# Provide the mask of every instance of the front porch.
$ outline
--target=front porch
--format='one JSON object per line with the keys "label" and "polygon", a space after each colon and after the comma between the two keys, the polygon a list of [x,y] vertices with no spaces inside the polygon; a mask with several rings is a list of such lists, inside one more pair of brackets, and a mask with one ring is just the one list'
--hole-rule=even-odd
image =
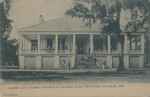
{"label": "front porch", "polygon": [[[24,68],[29,69],[35,69],[33,68],[42,69],[68,69],[76,67],[79,63],[80,59],[80,56],[88,55],[91,56],[95,56],[97,60],[97,64],[102,64],[100,63],[107,65],[108,68],[117,68],[119,64],[119,50],[117,40],[116,38],[110,35],[104,36],[103,37],[99,35],[99,33],[69,34],[70,33],[66,34],[58,33],[56,34],[20,34],[20,35],[19,58],[20,62],[19,68],[24,69]],[[143,63],[144,57],[144,50],[143,45],[144,43],[143,38],[144,40],[144,35],[142,34],[141,36],[137,35],[140,37],[140,41],[135,43],[134,44],[135,40],[131,39],[128,38],[126,34],[122,34],[124,35],[124,60],[125,68],[143,67],[144,65],[144,61]],[[102,68],[102,66],[97,65],[96,69],[97,68]]]}

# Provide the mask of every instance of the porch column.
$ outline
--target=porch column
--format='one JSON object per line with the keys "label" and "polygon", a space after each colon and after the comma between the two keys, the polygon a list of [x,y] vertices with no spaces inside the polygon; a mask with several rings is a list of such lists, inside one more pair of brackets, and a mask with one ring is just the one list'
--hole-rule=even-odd
{"label": "porch column", "polygon": [[25,57],[23,55],[19,55],[19,69],[24,69],[25,67]]}
{"label": "porch column", "polygon": [[145,38],[143,33],[141,36],[141,48],[142,54],[144,54],[145,44]]}
{"label": "porch column", "polygon": [[128,38],[126,33],[124,36],[124,54],[128,54]]}
{"label": "porch column", "polygon": [[140,55],[139,58],[139,68],[143,68],[144,66],[144,55]]}
{"label": "porch column", "polygon": [[125,68],[129,68],[129,61],[128,48],[128,38],[127,33],[125,33],[124,38],[124,66]]}
{"label": "porch column", "polygon": [[22,35],[22,52],[25,51],[25,39]]}
{"label": "porch column", "polygon": [[40,34],[38,34],[38,53],[40,53]]}
{"label": "porch column", "polygon": [[41,66],[42,62],[41,64],[42,60],[42,58],[39,54],[37,57],[36,55],[36,67],[37,69],[41,69],[42,65]]}
{"label": "porch column", "polygon": [[108,68],[112,68],[112,59],[111,50],[110,37],[110,33],[107,37],[107,43],[108,47],[107,45],[108,49],[107,62],[107,64]]}
{"label": "porch column", "polygon": [[108,50],[108,54],[111,54],[111,49],[110,38],[110,34],[108,34],[107,39]]}
{"label": "porch column", "polygon": [[55,37],[55,54],[58,54],[58,34],[56,34]]}
{"label": "porch column", "polygon": [[145,44],[145,34],[142,34],[141,37],[141,53],[142,53],[139,57],[139,68],[143,68],[144,66],[144,56]]}
{"label": "porch column", "polygon": [[90,50],[91,48],[90,53],[92,56],[93,52],[93,34],[90,34]]}
{"label": "porch column", "polygon": [[[54,57],[55,59],[54,60],[54,64],[56,65],[53,67],[58,69],[59,67],[59,55],[55,55]],[[55,34],[55,54],[58,54],[58,34]]]}
{"label": "porch column", "polygon": [[22,51],[23,39],[22,34],[19,35],[19,41],[20,39],[19,44],[19,53],[22,53]]}
{"label": "porch column", "polygon": [[58,69],[59,67],[59,61],[60,63],[59,55],[55,55],[54,60],[54,65],[55,63],[54,68]]}
{"label": "porch column", "polygon": [[77,53],[76,52],[76,36],[77,35],[73,34],[73,54]]}
{"label": "porch column", "polygon": [[76,48],[76,36],[77,35],[73,34],[73,51],[72,62],[72,66],[73,68],[75,64],[75,60]]}

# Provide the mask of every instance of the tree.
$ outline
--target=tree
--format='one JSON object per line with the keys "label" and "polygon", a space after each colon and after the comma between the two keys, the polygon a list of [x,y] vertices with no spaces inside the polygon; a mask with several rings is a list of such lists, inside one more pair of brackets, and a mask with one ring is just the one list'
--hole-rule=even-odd
{"label": "tree", "polygon": [[131,14],[131,19],[126,26],[126,29],[128,29],[131,27],[135,28],[132,30],[135,32],[141,31],[139,30],[143,29],[141,30],[145,30],[146,34],[145,32],[145,42],[146,40],[145,45],[146,45],[145,48],[145,57],[146,63],[149,63],[150,61],[150,0],[127,0],[123,3],[125,3],[124,9],[126,9],[130,10]]}
{"label": "tree", "polygon": [[9,19],[8,19],[10,7],[11,5],[11,0],[1,0],[0,5],[0,65],[2,65],[3,57],[4,53],[3,55],[4,48],[3,50],[3,46],[4,42],[3,44],[3,38],[4,34],[7,34],[7,36],[10,32],[12,28],[11,23],[12,21]]}
{"label": "tree", "polygon": [[[67,10],[65,14],[70,16],[73,17],[82,18],[84,22],[85,20],[88,21],[86,25],[87,26],[91,27],[93,24],[98,23],[101,25],[101,32],[104,34],[112,34],[117,36],[119,47],[119,64],[118,71],[124,71],[123,53],[123,38],[121,34],[120,23],[121,12],[123,9],[126,10],[130,10],[132,19],[134,16],[135,20],[136,21],[128,21],[130,22],[126,25],[126,29],[129,29],[132,25],[136,31],[140,28],[137,27],[137,20],[135,16],[133,15],[137,12],[141,10],[144,10],[142,14],[144,15],[144,14],[149,13],[150,9],[148,7],[149,2],[148,0],[75,0],[74,5],[73,7]],[[147,22],[150,17],[149,15],[148,15],[144,16],[143,22],[139,23],[138,21],[138,26],[140,23],[142,29],[145,22]],[[139,3],[134,3],[137,2]],[[147,3],[148,3],[148,4],[144,4]],[[136,11],[134,10],[137,9]]]}
{"label": "tree", "polygon": [[8,66],[14,65],[18,65],[18,52],[17,54],[18,47],[18,43],[17,39],[11,39],[11,40],[7,38],[3,38],[3,47],[5,50],[3,52],[3,65],[7,65],[5,66],[10,65]]}

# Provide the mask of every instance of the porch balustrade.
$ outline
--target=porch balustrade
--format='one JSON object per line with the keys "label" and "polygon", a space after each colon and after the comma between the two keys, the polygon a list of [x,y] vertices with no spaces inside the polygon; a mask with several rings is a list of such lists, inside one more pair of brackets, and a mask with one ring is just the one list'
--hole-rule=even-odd
{"label": "porch balustrade", "polygon": [[38,50],[33,51],[29,50],[24,50],[23,49],[22,54],[37,54],[38,52]]}
{"label": "porch balustrade", "polygon": [[67,50],[58,50],[58,54],[73,54],[73,51]]}
{"label": "porch balustrade", "polygon": [[[29,50],[24,50],[23,49],[22,54],[54,54],[55,52],[55,50],[50,50],[44,49],[40,50],[40,52],[37,51],[39,50],[32,51],[28,49]],[[58,54],[74,54],[73,51],[65,50],[58,50]]]}
{"label": "porch balustrade", "polygon": [[109,52],[106,50],[94,50],[94,54],[107,54]]}

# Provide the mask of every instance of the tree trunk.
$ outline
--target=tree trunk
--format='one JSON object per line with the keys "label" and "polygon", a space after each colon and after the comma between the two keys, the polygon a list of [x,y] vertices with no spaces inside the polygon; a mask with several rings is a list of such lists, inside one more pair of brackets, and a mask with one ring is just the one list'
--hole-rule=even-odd
{"label": "tree trunk", "polygon": [[124,65],[123,54],[123,44],[124,46],[123,41],[121,34],[119,34],[118,37],[119,51],[119,66],[117,70],[118,71],[125,71]]}
{"label": "tree trunk", "polygon": [[[119,65],[117,71],[125,71],[124,65],[123,54],[123,47],[124,43],[123,42],[123,38],[121,34],[120,24],[120,20],[121,14],[120,16],[121,10],[120,8],[117,8],[117,12],[116,15],[117,13],[116,26],[117,35],[119,47]],[[117,0],[116,2],[117,6],[119,4],[119,0]],[[119,11],[119,9],[120,9],[120,10]]]}
{"label": "tree trunk", "polygon": [[2,43],[3,33],[4,33],[3,30],[3,16],[4,12],[3,3],[0,3],[0,67],[2,64],[2,49],[3,45],[2,47],[3,41]]}
{"label": "tree trunk", "polygon": [[2,66],[2,39],[3,33],[2,35],[2,30],[0,28],[0,66]]}

